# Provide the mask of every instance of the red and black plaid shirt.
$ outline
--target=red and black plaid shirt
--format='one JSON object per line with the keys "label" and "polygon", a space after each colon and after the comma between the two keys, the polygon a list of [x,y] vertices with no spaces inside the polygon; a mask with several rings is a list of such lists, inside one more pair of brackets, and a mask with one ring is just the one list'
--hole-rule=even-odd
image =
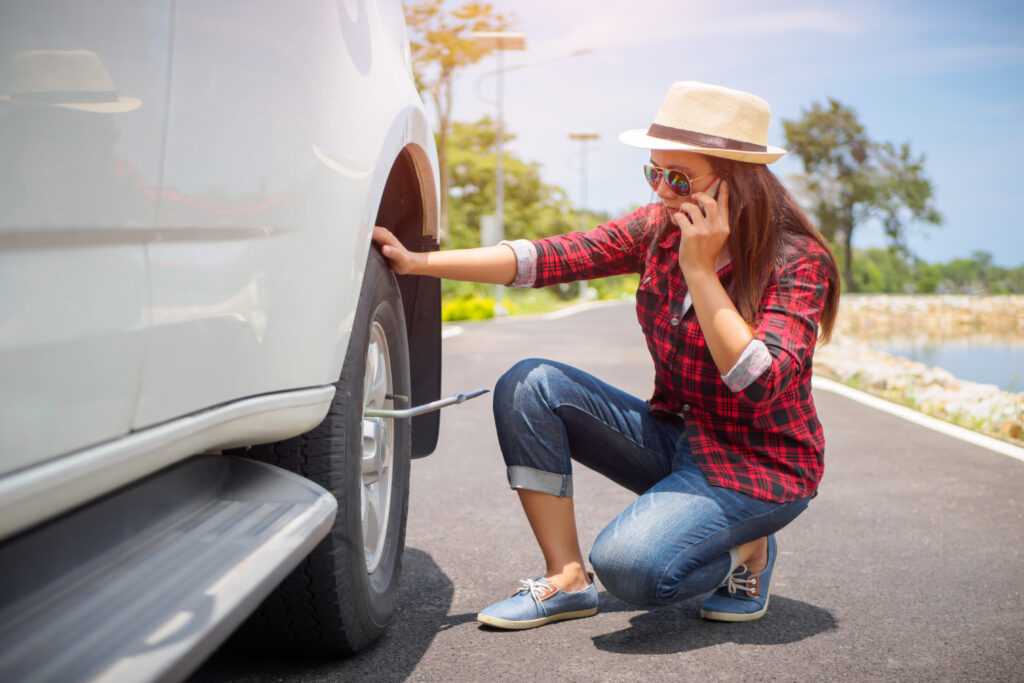
{"label": "red and black plaid shirt", "polygon": [[[655,365],[655,386],[650,402],[652,412],[663,411],[683,416],[692,452],[710,483],[744,493],[758,499],[784,502],[814,494],[823,472],[824,439],[811,394],[812,357],[818,334],[818,325],[828,285],[828,253],[810,238],[793,248],[765,291],[754,336],[766,345],[772,360],[766,369],[736,392],[726,386],[711,356],[692,306],[684,310],[687,288],[678,264],[679,228],[666,220],[660,205],[653,204],[585,233],[573,233],[533,241],[536,254],[534,287],[634,272],[642,276],[636,298],[637,315]],[[728,292],[732,269],[728,263],[717,273]]]}

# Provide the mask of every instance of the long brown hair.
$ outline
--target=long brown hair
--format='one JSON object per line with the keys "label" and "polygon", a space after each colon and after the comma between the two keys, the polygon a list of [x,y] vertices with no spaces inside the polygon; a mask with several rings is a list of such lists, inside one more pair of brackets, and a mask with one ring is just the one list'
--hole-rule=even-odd
{"label": "long brown hair", "polygon": [[730,233],[728,239],[728,247],[733,266],[732,296],[741,315],[751,325],[756,325],[760,302],[771,280],[804,240],[810,239],[818,243],[828,255],[828,289],[823,306],[820,324],[822,340],[827,341],[830,337],[838,309],[841,282],[835,258],[825,238],[810,221],[796,201],[766,165],[741,162],[706,156],[715,171],[729,186]]}

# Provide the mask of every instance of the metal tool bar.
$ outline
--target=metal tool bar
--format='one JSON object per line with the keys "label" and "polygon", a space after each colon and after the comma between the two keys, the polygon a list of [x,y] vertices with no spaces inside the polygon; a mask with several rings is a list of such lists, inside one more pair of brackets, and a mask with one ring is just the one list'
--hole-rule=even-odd
{"label": "metal tool bar", "polygon": [[460,404],[470,399],[475,398],[489,392],[489,389],[480,389],[471,392],[459,393],[451,397],[407,409],[388,409],[364,408],[364,417],[398,418],[411,417],[434,411],[447,406]]}

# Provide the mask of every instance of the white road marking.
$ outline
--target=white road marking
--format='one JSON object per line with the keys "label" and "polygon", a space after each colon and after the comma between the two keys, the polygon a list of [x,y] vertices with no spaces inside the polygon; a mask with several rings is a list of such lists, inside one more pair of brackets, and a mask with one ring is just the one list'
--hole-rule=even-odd
{"label": "white road marking", "polygon": [[847,386],[833,380],[815,375],[812,380],[812,389],[829,391],[844,396],[864,405],[874,408],[927,428],[966,442],[1024,461],[1024,449],[1004,441],[929,416],[907,407],[886,400]]}

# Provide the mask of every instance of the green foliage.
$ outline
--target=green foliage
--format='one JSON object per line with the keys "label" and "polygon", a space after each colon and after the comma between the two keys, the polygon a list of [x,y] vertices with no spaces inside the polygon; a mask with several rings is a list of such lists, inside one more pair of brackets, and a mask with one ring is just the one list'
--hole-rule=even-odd
{"label": "green foliage", "polygon": [[[495,302],[493,296],[495,286],[462,282],[442,281],[442,317],[443,321],[480,320],[494,318]],[[503,305],[510,314],[537,314],[550,312],[582,303],[578,298],[567,300],[560,298],[553,287],[548,288],[506,289],[503,294]],[[630,298],[635,294],[639,280],[639,275],[630,274],[589,281],[589,286],[596,294],[597,300],[608,300]]]}
{"label": "green foliage", "polygon": [[492,51],[481,49],[470,35],[477,31],[501,31],[512,27],[512,17],[496,12],[490,3],[467,2],[452,10],[446,12],[443,0],[404,0],[403,5],[408,31],[410,48],[416,85],[423,98],[433,103],[438,122],[437,147],[440,170],[440,228],[442,240],[446,239],[449,223],[449,166],[447,159],[453,100],[453,82],[455,74],[464,68],[479,61]]}
{"label": "green foliage", "polygon": [[[910,256],[896,248],[855,249],[856,258],[852,270],[854,283],[858,291],[870,293],[885,293],[914,292],[922,294],[947,293],[1004,294],[1024,294],[1024,266],[1013,268],[1004,268],[991,264],[992,255],[987,252],[975,251],[970,258],[958,258],[943,264],[930,264]],[[842,266],[844,256],[840,253],[839,259]]]}
{"label": "green foliage", "polygon": [[861,292],[883,292],[887,291],[884,276],[876,263],[869,261],[862,261],[858,260],[852,271],[853,281],[854,285],[853,290]]}
{"label": "green foliage", "polygon": [[[480,246],[480,223],[483,216],[495,212],[495,155],[493,150],[497,132],[496,124],[487,116],[474,123],[455,122],[452,127],[449,161],[452,187],[450,238],[446,248],[466,248]],[[584,228],[589,229],[608,220],[607,214],[589,211],[582,213],[572,209],[564,189],[542,182],[539,165],[525,162],[512,153],[505,152],[503,161],[505,216],[504,229],[506,239],[534,239]],[[443,280],[441,285],[445,320],[474,319],[487,315],[481,300],[489,300],[493,316],[493,285]],[[504,298],[505,307],[522,313],[548,311],[577,303],[578,299],[562,300],[549,289],[506,290]],[[617,298],[635,293],[638,276],[619,276],[589,283],[600,298]]]}
{"label": "green foliage", "polygon": [[458,70],[477,62],[490,52],[477,46],[471,34],[476,31],[502,31],[510,26],[511,18],[495,11],[491,3],[467,2],[452,10],[446,12],[443,0],[421,0],[417,2],[405,0],[403,4],[417,89],[429,94],[438,106],[450,99],[452,78]]}
{"label": "green foliage", "polygon": [[596,292],[598,300],[606,300],[628,298],[635,295],[639,284],[639,275],[635,274],[628,274],[588,281],[589,286]]}
{"label": "green foliage", "polygon": [[[497,124],[487,116],[474,123],[455,122],[452,127],[449,158],[452,196],[449,247],[460,248],[480,246],[480,217],[494,212],[496,192],[494,143],[497,135]],[[503,156],[504,208],[504,232],[507,239],[531,239],[568,232],[579,227],[578,214],[572,212],[564,189],[542,182],[539,165],[526,162],[506,151]]]}
{"label": "green foliage", "polygon": [[494,285],[443,279],[441,281],[441,292],[442,300],[446,301],[459,298],[464,298],[476,296],[486,296],[493,292]]}
{"label": "green foliage", "polygon": [[483,320],[493,318],[495,314],[495,300],[491,297],[472,295],[451,300],[444,304],[441,312],[443,321],[474,320]]}
{"label": "green foliage", "polygon": [[916,292],[923,294],[932,294],[936,293],[943,280],[942,270],[941,266],[921,263],[915,270],[913,284],[916,285]]}
{"label": "green foliage", "polygon": [[555,295],[552,288],[524,289],[506,290],[504,298],[505,307],[515,314],[542,314],[577,305],[580,301],[576,299],[569,301],[562,300]]}
{"label": "green foliage", "polygon": [[801,179],[808,205],[819,227],[828,239],[840,243],[846,287],[855,292],[861,286],[880,286],[885,276],[869,266],[856,275],[854,264],[853,233],[857,226],[871,220],[880,221],[892,247],[906,253],[906,231],[909,224],[921,222],[938,225],[943,220],[932,203],[932,185],[924,174],[924,156],[915,157],[907,144],[882,143],[871,140],[852,109],[830,98],[827,107],[815,102],[797,121],[783,120],[788,147],[803,161],[804,175]]}
{"label": "green foliage", "polygon": [[864,251],[857,250],[857,258],[854,262],[852,272],[857,291],[883,293],[895,293],[903,291],[905,287],[911,280],[910,267],[899,251],[891,249],[879,248],[872,248]]}

